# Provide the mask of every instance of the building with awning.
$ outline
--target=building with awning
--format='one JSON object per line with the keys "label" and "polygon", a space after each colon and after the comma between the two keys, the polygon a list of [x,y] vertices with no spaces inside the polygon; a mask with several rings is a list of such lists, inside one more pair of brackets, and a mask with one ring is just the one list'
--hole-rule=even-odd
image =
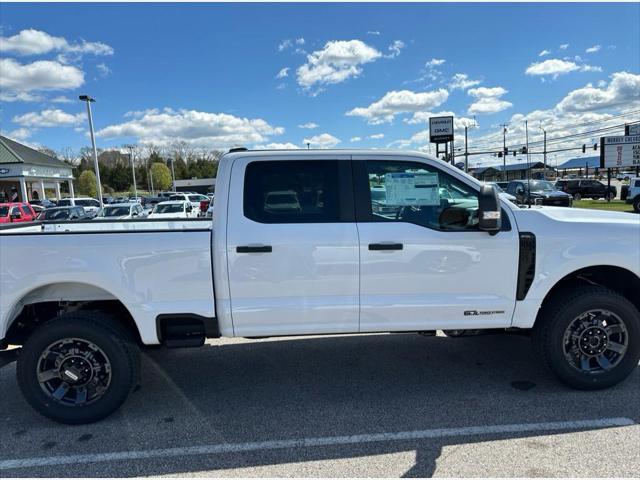
{"label": "building with awning", "polygon": [[[545,166],[543,162],[533,162],[529,163],[517,163],[507,164],[506,167],[502,165],[494,165],[474,168],[469,170],[470,173],[481,181],[506,181],[526,179],[529,175],[535,179],[541,179],[545,178]],[[555,178],[555,169],[551,167],[547,163],[546,170],[546,178]]]}
{"label": "building with awning", "polygon": [[0,135],[0,197],[8,198],[13,187],[18,191],[20,201],[26,201],[47,198],[46,189],[55,192],[55,198],[61,198],[60,185],[67,181],[69,194],[74,197],[72,166],[56,158]]}

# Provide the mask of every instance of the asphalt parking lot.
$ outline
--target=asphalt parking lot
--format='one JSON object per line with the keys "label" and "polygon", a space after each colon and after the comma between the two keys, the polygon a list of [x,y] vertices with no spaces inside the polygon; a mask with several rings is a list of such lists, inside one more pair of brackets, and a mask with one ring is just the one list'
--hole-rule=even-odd
{"label": "asphalt parking lot", "polygon": [[568,389],[543,369],[531,350],[528,337],[513,335],[488,335],[472,338],[422,337],[414,334],[215,341],[199,349],[147,351],[143,357],[142,386],[115,415],[99,423],[82,426],[61,426],[39,416],[28,407],[17,390],[14,364],[0,370],[0,415],[3,437],[0,447],[0,476],[95,477],[151,475],[164,476],[566,476],[637,476],[640,471],[640,368],[623,384],[605,391],[585,392]]}

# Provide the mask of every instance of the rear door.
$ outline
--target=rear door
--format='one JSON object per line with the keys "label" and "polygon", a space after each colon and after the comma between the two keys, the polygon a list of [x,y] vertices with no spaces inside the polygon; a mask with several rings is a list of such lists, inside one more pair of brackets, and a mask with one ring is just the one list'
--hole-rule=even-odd
{"label": "rear door", "polygon": [[235,160],[231,173],[227,228],[227,253],[232,316],[235,336],[357,332],[359,317],[359,247],[354,215],[350,164],[348,156],[336,156],[332,159],[293,159],[289,156],[277,160],[251,156]]}

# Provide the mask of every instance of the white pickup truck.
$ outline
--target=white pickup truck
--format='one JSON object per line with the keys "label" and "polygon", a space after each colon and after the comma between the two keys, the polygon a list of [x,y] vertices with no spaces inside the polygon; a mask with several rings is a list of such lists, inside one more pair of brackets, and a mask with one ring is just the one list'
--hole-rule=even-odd
{"label": "white pickup truck", "polygon": [[495,189],[430,156],[403,151],[241,151],[228,152],[220,161],[213,219],[167,223],[149,221],[82,223],[7,227],[0,231],[0,347],[16,353],[18,384],[29,403],[40,413],[62,423],[84,423],[99,420],[118,408],[139,381],[139,351],[146,346],[199,347],[209,338],[400,332],[466,331],[492,329],[529,331],[543,361],[564,383],[580,389],[604,388],[622,381],[637,367],[640,356],[640,217],[634,214],[538,206],[520,207],[498,196]]}

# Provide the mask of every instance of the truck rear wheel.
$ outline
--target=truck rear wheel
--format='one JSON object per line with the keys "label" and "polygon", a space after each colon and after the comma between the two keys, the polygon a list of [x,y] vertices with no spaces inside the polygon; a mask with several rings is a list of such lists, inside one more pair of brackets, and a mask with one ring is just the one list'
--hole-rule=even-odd
{"label": "truck rear wheel", "polygon": [[633,208],[636,213],[640,213],[640,195],[637,195],[633,202]]}
{"label": "truck rear wheel", "polygon": [[107,416],[120,407],[138,381],[140,364],[139,350],[132,335],[109,317],[97,312],[80,311],[62,315],[42,325],[34,331],[24,344],[17,362],[17,378],[19,386],[28,403],[39,413],[58,422],[68,424],[79,424],[95,422]]}
{"label": "truck rear wheel", "polygon": [[627,378],[637,366],[640,359],[640,314],[635,306],[624,297],[615,292],[599,286],[582,286],[568,291],[552,300],[544,309],[534,328],[533,335],[534,346],[548,367],[565,383],[577,389],[592,390],[610,387]]}

